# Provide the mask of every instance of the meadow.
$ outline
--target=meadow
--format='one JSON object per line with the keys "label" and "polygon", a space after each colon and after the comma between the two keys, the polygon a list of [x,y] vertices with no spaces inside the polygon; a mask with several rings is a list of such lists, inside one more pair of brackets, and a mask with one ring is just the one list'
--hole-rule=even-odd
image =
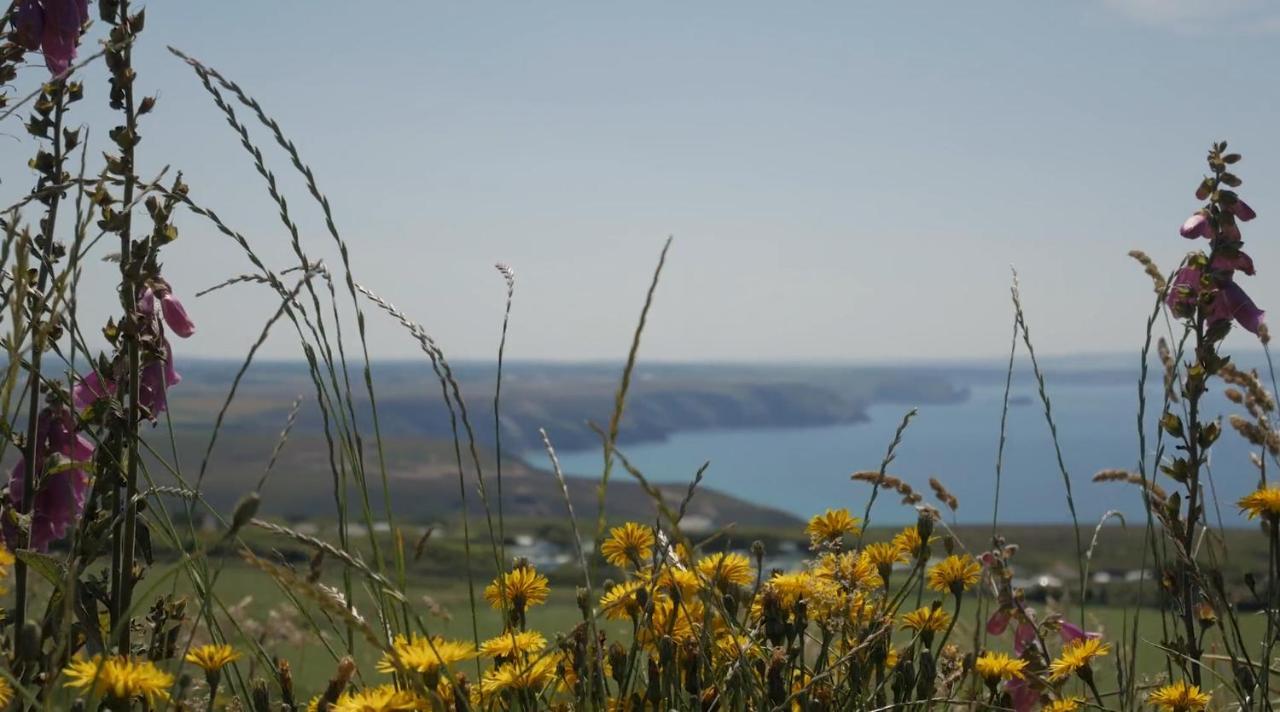
{"label": "meadow", "polygon": [[[1085,521],[1076,513],[1084,476],[1065,467],[1050,381],[1041,366],[1016,273],[1009,286],[1011,339],[991,486],[993,521],[960,520],[944,472],[922,489],[896,475],[899,457],[917,411],[907,410],[885,449],[849,466],[848,496],[803,519],[704,487],[705,465],[682,483],[654,483],[627,455],[628,443],[664,435],[680,423],[856,422],[875,398],[955,398],[944,382],[859,372],[842,400],[811,384],[761,390],[723,373],[679,372],[688,393],[633,399],[641,346],[674,244],[660,246],[624,362],[591,386],[591,423],[568,437],[600,448],[599,477],[566,477],[550,427],[575,420],[574,396],[544,382],[541,395],[510,384],[505,341],[518,281],[510,266],[495,265],[506,306],[492,371],[464,379],[428,329],[353,273],[351,253],[362,245],[338,227],[338,209],[267,103],[202,60],[170,48],[240,144],[293,256],[275,265],[202,186],[186,184],[177,166],[147,176],[138,169],[159,95],[132,53],[146,27],[146,12],[128,0],[18,0],[1,19],[0,80],[6,85],[0,121],[39,146],[26,160],[33,179],[0,209],[0,286],[6,365],[0,389],[10,481],[0,501],[1,561],[7,608],[0,630],[0,703],[12,709],[413,711],[418,710],[1132,710],[1273,709],[1280,568],[1280,489],[1267,478],[1280,461],[1274,378],[1264,314],[1243,290],[1257,270],[1241,236],[1256,214],[1241,196],[1240,153],[1216,140],[1186,187],[1190,216],[1170,216],[1169,236],[1193,250],[1171,270],[1135,249],[1135,289],[1151,294],[1144,332],[1136,333],[1133,458],[1089,475],[1142,502],[1142,521]],[[222,389],[183,380],[184,359],[200,356],[199,326],[182,303],[195,289],[166,280],[164,263],[193,223],[215,233],[253,269],[211,288],[265,290],[276,306]],[[1027,358],[1037,385],[1030,405],[1050,436],[1046,493],[1070,525],[1005,524],[999,518],[1013,366]],[[415,431],[403,384],[379,382],[366,332],[372,319],[394,322],[422,353],[415,377],[434,394],[430,439]],[[281,373],[256,358],[271,334],[296,338],[308,396],[280,402],[252,384]],[[1212,453],[1224,437],[1248,443],[1250,492],[1224,508],[1213,490]],[[1223,341],[1230,332],[1257,338],[1266,368],[1238,367]],[[77,114],[86,100],[105,103],[113,118],[90,133]],[[82,321],[79,306],[93,300],[119,306],[105,324]],[[536,424],[504,439],[504,404]],[[890,527],[873,517],[875,503],[899,508],[906,525]],[[546,452],[546,471],[511,457],[533,446]],[[99,291],[85,274],[107,276],[112,288]],[[284,183],[310,199],[290,204]],[[337,259],[315,258],[317,240]]]}

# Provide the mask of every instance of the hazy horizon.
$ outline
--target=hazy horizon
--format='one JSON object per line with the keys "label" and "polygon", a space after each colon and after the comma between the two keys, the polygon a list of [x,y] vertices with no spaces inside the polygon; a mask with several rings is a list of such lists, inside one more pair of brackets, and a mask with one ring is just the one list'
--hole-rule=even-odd
{"label": "hazy horizon", "polygon": [[[494,262],[511,264],[518,280],[507,355],[514,360],[612,361],[624,357],[662,242],[675,236],[640,354],[642,361],[826,362],[1002,358],[1010,339],[1009,266],[1018,266],[1031,335],[1042,355],[1136,351],[1152,298],[1149,282],[1125,252],[1140,247],[1168,270],[1192,244],[1177,237],[1177,226],[1198,204],[1192,194],[1209,142],[1226,137],[1244,156],[1242,194],[1261,214],[1244,232],[1260,275],[1240,280],[1262,308],[1280,309],[1280,248],[1271,237],[1280,211],[1280,98],[1269,90],[1280,11],[1256,0],[1107,0],[1054,4],[1013,2],[779,6],[759,2],[632,7],[435,5],[393,2],[365,8],[343,3],[228,3],[153,7],[139,48],[139,91],[160,95],[138,150],[141,174],[183,170],[196,201],[215,210],[279,270],[297,261],[246,154],[189,69],[163,49],[170,42],[242,83],[295,141],[331,200],[358,279],[420,321],[455,361],[493,358],[506,294]],[[236,246],[201,219],[182,212],[180,241],[165,253],[165,272],[201,328],[184,353],[242,356],[278,303],[266,288],[245,284],[197,299],[194,292],[252,268]],[[278,176],[311,255],[341,265],[316,209],[268,135],[241,110]],[[376,358],[414,358],[418,347],[396,324],[369,309],[370,348]],[[81,304],[86,333],[94,333],[115,306],[109,271],[89,271]],[[92,82],[70,120],[96,121],[107,113],[100,83]],[[260,354],[274,358],[298,356],[297,337],[282,323]],[[16,201],[31,181],[10,167],[0,189]],[[26,156],[29,137],[4,136],[5,144]],[[1228,339],[1232,351],[1257,343],[1238,332]]]}

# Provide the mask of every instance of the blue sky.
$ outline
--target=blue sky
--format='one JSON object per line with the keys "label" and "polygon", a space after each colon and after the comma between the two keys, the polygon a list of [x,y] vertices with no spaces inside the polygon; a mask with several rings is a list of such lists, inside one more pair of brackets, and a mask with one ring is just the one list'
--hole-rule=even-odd
{"label": "blue sky", "polygon": [[[1033,336],[1046,354],[1137,349],[1152,292],[1126,251],[1139,246],[1168,268],[1190,247],[1175,230],[1191,210],[1207,144],[1224,137],[1245,154],[1243,195],[1261,214],[1244,232],[1261,274],[1241,281],[1259,304],[1280,316],[1280,259],[1275,226],[1280,223],[1280,95],[1275,88],[1280,11],[1262,1],[1128,0],[888,3],[467,3],[222,0],[216,3],[153,3],[138,56],[141,87],[160,94],[139,148],[144,174],[168,164],[185,172],[196,200],[215,209],[279,269],[293,264],[286,236],[246,155],[191,73],[162,48],[174,44],[242,83],[278,119],[315,170],[350,244],[357,277],[424,323],[453,357],[489,357],[496,348],[504,291],[493,262],[508,262],[518,273],[509,355],[522,358],[597,359],[624,355],[657,252],[668,234],[676,237],[641,356],[661,360],[879,360],[990,356],[1009,348],[1009,265],[1019,268]],[[165,270],[201,326],[190,349],[208,355],[242,355],[276,305],[263,288],[245,287],[195,299],[194,291],[251,268],[248,260],[212,228],[190,215],[179,218],[183,238],[166,252]],[[313,255],[338,264],[319,215],[279,151],[268,150]],[[377,356],[414,356],[415,344],[384,319],[374,318],[369,333]],[[31,183],[25,168],[0,167],[0,198],[8,205]],[[105,69],[95,66],[80,117],[102,118]],[[267,346],[271,356],[298,356],[296,340],[282,330]],[[5,152],[31,153],[13,123],[0,129]],[[104,320],[114,295],[105,278],[85,284],[102,294]]]}

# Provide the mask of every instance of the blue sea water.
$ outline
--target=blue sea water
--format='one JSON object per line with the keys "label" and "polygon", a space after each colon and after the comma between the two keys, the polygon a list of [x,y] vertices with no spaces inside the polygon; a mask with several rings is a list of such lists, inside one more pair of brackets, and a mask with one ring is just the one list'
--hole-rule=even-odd
{"label": "blue sea water", "polygon": [[[688,482],[701,464],[710,461],[704,482],[707,486],[805,517],[830,507],[846,507],[860,515],[869,495],[869,485],[849,480],[852,471],[877,469],[908,405],[879,405],[869,408],[870,422],[830,427],[683,432],[666,441],[623,447],[625,454],[651,481]],[[995,468],[1003,392],[1003,385],[972,385],[970,398],[957,404],[920,406],[888,471],[930,497],[928,478],[937,477],[959,499],[958,522],[990,522],[994,506]],[[1107,511],[1118,510],[1132,526],[1146,521],[1137,487],[1120,483],[1092,483],[1094,473],[1105,468],[1136,469],[1138,454],[1136,385],[1131,382],[1102,384],[1070,383],[1050,388],[1052,408],[1081,526],[1092,527]],[[1025,403],[1010,407],[998,515],[1006,523],[1069,523],[1065,484],[1059,470],[1040,401],[1029,385],[1012,391]],[[1248,462],[1248,445],[1224,422],[1224,433],[1211,458],[1211,483],[1218,510],[1226,524],[1241,523],[1234,502],[1257,485],[1257,470]],[[914,512],[890,492],[881,492],[873,509],[872,522],[899,523],[914,520]],[[566,473],[599,477],[602,453],[596,450],[560,454]],[[1161,403],[1158,389],[1148,395],[1148,463],[1155,456],[1155,422]],[[1241,411],[1219,396],[1207,400],[1210,413]],[[1162,474],[1157,481],[1170,490],[1177,485]],[[546,458],[531,454],[530,461],[542,467]],[[1216,519],[1215,500],[1211,495],[1208,514]],[[618,467],[615,477],[628,476]]]}

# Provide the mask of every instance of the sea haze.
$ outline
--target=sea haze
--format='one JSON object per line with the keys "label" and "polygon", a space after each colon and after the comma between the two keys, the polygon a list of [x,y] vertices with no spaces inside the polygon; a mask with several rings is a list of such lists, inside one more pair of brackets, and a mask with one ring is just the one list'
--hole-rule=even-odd
{"label": "sea haze", "polygon": [[[659,482],[688,482],[700,465],[708,461],[704,484],[744,499],[808,517],[829,507],[846,507],[861,515],[869,497],[869,485],[849,480],[852,471],[877,469],[909,405],[875,404],[868,409],[868,422],[820,427],[740,429],[677,433],[665,441],[626,446],[625,456],[649,478]],[[1136,380],[1110,371],[1078,371],[1049,384],[1052,410],[1079,520],[1090,527],[1109,511],[1119,511],[1132,527],[1146,522],[1137,486],[1118,483],[1093,483],[1092,476],[1104,468],[1136,469],[1139,452]],[[936,505],[927,480],[936,476],[959,500],[959,522],[991,521],[994,505],[995,471],[1004,388],[986,373],[962,375],[954,381],[970,390],[964,402],[920,405],[887,472],[908,482]],[[1066,491],[1040,401],[1029,374],[1018,373],[1012,388],[1000,490],[999,517],[1005,523],[1070,523]],[[1227,431],[1212,452],[1209,513],[1229,525],[1243,524],[1234,502],[1257,485],[1257,470],[1248,462],[1248,445],[1224,423]],[[915,513],[890,492],[881,492],[873,509],[872,522],[907,522]],[[587,476],[600,474],[602,453],[598,450],[559,454],[566,472]],[[1156,423],[1163,398],[1158,388],[1148,389],[1147,434],[1148,469],[1156,453]],[[1211,414],[1241,411],[1220,396],[1220,388],[1208,400]],[[545,466],[545,456],[530,452],[529,463]],[[1176,484],[1161,474],[1158,480],[1166,488]]]}

